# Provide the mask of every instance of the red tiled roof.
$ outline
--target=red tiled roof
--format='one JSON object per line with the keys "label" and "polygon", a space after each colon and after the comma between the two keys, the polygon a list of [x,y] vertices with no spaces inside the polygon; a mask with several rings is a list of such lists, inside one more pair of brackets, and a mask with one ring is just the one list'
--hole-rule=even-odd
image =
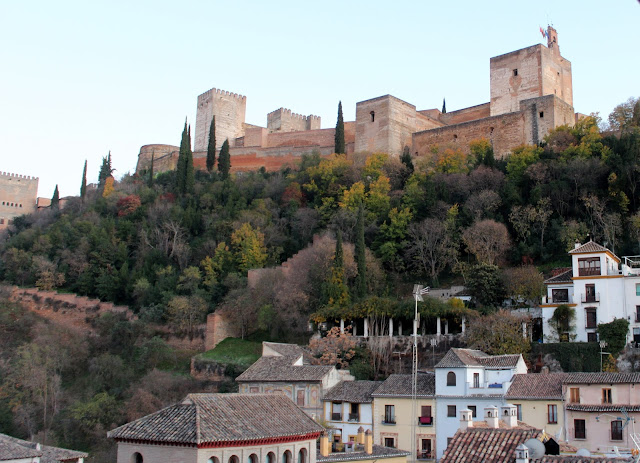
{"label": "red tiled roof", "polygon": [[239,382],[260,382],[264,381],[273,382],[288,382],[292,381],[319,382],[336,367],[323,365],[294,365],[295,358],[284,356],[269,356],[265,357],[261,357],[244,372],[235,379]]}
{"label": "red tiled roof", "polygon": [[[411,397],[412,393],[412,375],[408,374],[392,374],[373,392],[372,397]],[[435,374],[431,372],[419,372],[417,378],[417,397],[434,397],[435,393]]]}
{"label": "red tiled roof", "polygon": [[372,394],[382,383],[382,381],[342,381],[329,390],[324,396],[323,401],[335,401],[355,403],[372,403]]}
{"label": "red tiled roof", "polygon": [[591,373],[572,373],[568,374],[564,381],[564,384],[617,384],[636,383],[640,382],[640,373],[618,373],[596,372]]}
{"label": "red tiled roof", "polygon": [[518,354],[497,355],[491,356],[479,350],[456,348],[451,348],[436,366],[436,368],[449,368],[470,366],[474,366],[490,368],[514,368],[522,356]]}
{"label": "red tiled roof", "polygon": [[605,252],[610,251],[605,247],[599,244],[592,241],[590,241],[584,244],[583,244],[576,248],[569,251],[569,254],[580,253],[592,253]]}
{"label": "red tiled roof", "polygon": [[472,462],[495,463],[515,463],[515,451],[516,447],[531,438],[538,438],[542,432],[537,429],[520,429],[516,428],[504,429],[491,428],[487,429],[470,428],[463,431],[457,431],[444,453],[441,463],[467,463]]}
{"label": "red tiled roof", "polygon": [[640,405],[620,404],[567,404],[566,407],[567,410],[577,411],[592,412],[620,412],[623,408],[628,412],[640,412]]}
{"label": "red tiled roof", "polygon": [[512,383],[506,395],[506,399],[524,399],[557,400],[562,400],[563,396],[562,389],[563,380],[567,377],[566,373],[529,373],[525,374],[517,374],[512,377]]}
{"label": "red tiled roof", "polygon": [[266,439],[273,438],[303,436],[320,432],[324,429],[302,411],[286,395],[276,394],[189,394],[184,401],[119,427],[109,432],[108,437],[120,440],[129,440],[196,445],[216,442],[220,443]]}
{"label": "red tiled roof", "polygon": [[572,277],[573,271],[570,267],[569,269],[550,278],[544,281],[545,284],[553,284],[570,283],[573,281]]}

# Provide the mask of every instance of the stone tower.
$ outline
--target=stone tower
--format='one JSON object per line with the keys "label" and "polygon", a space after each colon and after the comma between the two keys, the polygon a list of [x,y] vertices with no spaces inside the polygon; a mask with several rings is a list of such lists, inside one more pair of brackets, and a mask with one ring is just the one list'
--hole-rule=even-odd
{"label": "stone tower", "polygon": [[494,116],[519,111],[521,101],[549,95],[554,95],[568,105],[573,107],[572,78],[571,63],[560,55],[557,33],[550,25],[547,30],[547,47],[541,44],[536,45],[492,58],[490,62],[490,115]]}
{"label": "stone tower", "polygon": [[0,175],[0,229],[6,228],[11,221],[18,216],[35,212],[38,184],[39,178],[3,172]]}
{"label": "stone tower", "polygon": [[213,88],[197,97],[196,130],[194,144],[194,151],[206,151],[209,138],[209,131],[212,118],[215,114],[216,120],[216,150],[219,150],[227,137],[231,146],[235,146],[235,139],[244,136],[244,128],[246,108],[246,97],[238,94]]}

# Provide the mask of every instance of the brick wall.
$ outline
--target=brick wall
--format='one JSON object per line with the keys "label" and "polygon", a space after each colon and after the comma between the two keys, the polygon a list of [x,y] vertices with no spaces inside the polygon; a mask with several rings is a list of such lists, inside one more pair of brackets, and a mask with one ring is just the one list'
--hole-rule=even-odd
{"label": "brick wall", "polygon": [[235,139],[244,136],[244,128],[246,108],[246,98],[247,97],[214,88],[198,96],[197,104],[196,127],[194,142],[194,151],[206,151],[208,143],[210,126],[213,115],[216,115],[216,149],[218,152],[227,137],[232,145]]}
{"label": "brick wall", "polygon": [[11,220],[19,216],[35,212],[38,184],[38,179],[39,178],[3,172],[0,175],[0,229],[6,228]]}
{"label": "brick wall", "polygon": [[152,155],[153,153],[154,163],[154,173],[160,173],[176,169],[179,152],[179,146],[157,144],[141,146],[138,158],[136,169],[136,173],[150,168]]}
{"label": "brick wall", "polygon": [[205,351],[211,350],[224,339],[228,337],[233,337],[237,334],[232,330],[230,325],[223,315],[219,312],[214,312],[207,316],[205,339]]}

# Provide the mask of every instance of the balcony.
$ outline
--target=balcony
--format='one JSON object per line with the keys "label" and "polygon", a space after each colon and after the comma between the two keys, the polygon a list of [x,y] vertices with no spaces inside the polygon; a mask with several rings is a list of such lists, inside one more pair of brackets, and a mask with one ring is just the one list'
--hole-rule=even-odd
{"label": "balcony", "polygon": [[348,421],[351,422],[358,422],[360,421],[360,417],[359,413],[349,413],[348,417]]}
{"label": "balcony", "polygon": [[581,296],[581,302],[584,303],[591,303],[600,302],[600,297],[599,293],[582,293]]}
{"label": "balcony", "polygon": [[508,388],[510,384],[509,382],[505,383],[501,383],[495,382],[494,383],[482,382],[475,384],[471,382],[465,382],[465,395],[471,395],[469,394],[480,395],[486,395],[501,394],[505,392]]}
{"label": "balcony", "polygon": [[433,417],[431,416],[422,416],[418,418],[418,422],[419,426],[433,426]]}
{"label": "balcony", "polygon": [[396,423],[395,416],[383,416],[382,419],[382,424],[385,425],[395,425]]}
{"label": "balcony", "polygon": [[421,450],[423,451],[418,451],[417,455],[417,459],[420,460],[430,460],[435,459],[435,452],[426,450]]}
{"label": "balcony", "polygon": [[543,296],[542,300],[542,304],[572,304],[573,302],[573,295],[562,295],[560,296],[556,295],[555,298],[552,294],[551,296]]}
{"label": "balcony", "polygon": [[331,420],[334,421],[342,421],[342,414],[340,413],[335,413],[335,412],[331,414]]}

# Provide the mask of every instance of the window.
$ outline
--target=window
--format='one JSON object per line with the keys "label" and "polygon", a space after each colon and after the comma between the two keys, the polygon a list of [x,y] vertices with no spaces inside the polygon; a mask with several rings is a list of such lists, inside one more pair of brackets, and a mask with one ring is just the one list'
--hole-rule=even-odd
{"label": "window", "polygon": [[348,441],[351,442],[356,442],[357,438],[357,435],[349,435],[348,437]]}
{"label": "window", "polygon": [[[207,461],[207,463],[219,463],[219,459],[216,457],[210,457]],[[271,462],[274,463],[276,462]]]}
{"label": "window", "polygon": [[307,451],[305,448],[301,448],[298,454],[298,463],[307,463]]}
{"label": "window", "polygon": [[239,458],[235,455],[233,455],[229,458],[228,463],[239,463]]}
{"label": "window", "polygon": [[597,333],[593,332],[589,332],[588,334],[587,332],[587,342],[596,342],[598,341],[597,337]]}
{"label": "window", "polygon": [[453,439],[454,438],[447,438],[447,447],[448,447]]}
{"label": "window", "polygon": [[357,403],[351,403],[350,406],[349,421],[356,421],[356,422],[360,420],[359,409],[359,404]]}
{"label": "window", "polygon": [[393,405],[385,405],[385,410],[384,423],[391,424],[395,424],[395,406]]}
{"label": "window", "polygon": [[580,389],[578,388],[574,387],[570,388],[570,403],[580,403]]}
{"label": "window", "polygon": [[456,375],[455,373],[450,371],[447,375],[447,386],[456,386]]}
{"label": "window", "polygon": [[523,421],[522,416],[522,405],[520,404],[515,404],[515,405],[517,412],[517,420],[519,421]]}
{"label": "window", "polygon": [[[640,322],[640,306],[636,306],[636,312],[635,319],[636,317],[636,322]],[[636,293],[637,291],[637,286],[636,288]],[[1,220],[3,220],[4,219],[0,219]],[[0,223],[2,223],[1,221]]]}
{"label": "window", "polygon": [[374,122],[375,120],[375,112],[373,111],[370,112],[371,122]]}
{"label": "window", "polygon": [[332,407],[331,420],[334,421],[341,421],[342,419],[342,403],[340,402],[332,402]]}
{"label": "window", "polygon": [[594,329],[597,328],[597,319],[596,308],[594,307],[587,307],[589,308],[585,308],[586,318],[586,328]]}
{"label": "window", "polygon": [[468,408],[472,413],[472,418],[476,418],[477,416],[477,406],[471,405],[469,405]]}
{"label": "window", "polygon": [[301,407],[304,407],[305,403],[305,390],[298,390],[297,393],[297,405]]}
{"label": "window", "polygon": [[421,453],[419,456],[419,458],[427,459],[435,457],[432,454],[432,444],[431,439],[421,439]]}
{"label": "window", "polygon": [[131,462],[134,463],[143,463],[143,458],[141,454],[137,452],[136,452],[132,455]]}
{"label": "window", "polygon": [[291,451],[287,450],[283,453],[282,458],[282,463],[291,463],[292,457]]}
{"label": "window", "polygon": [[540,112],[539,113],[539,117],[542,118],[544,117],[544,112],[542,111]]}
{"label": "window", "polygon": [[552,289],[552,302],[557,303],[562,303],[569,302],[568,291],[568,289]]}
{"label": "window", "polygon": [[586,435],[585,420],[581,419],[575,419],[574,422],[574,438],[577,439],[586,439]]}
{"label": "window", "polygon": [[275,456],[276,455],[272,452],[269,452],[266,457],[265,463],[276,463]]}
{"label": "window", "polygon": [[419,418],[419,425],[425,426],[429,426],[433,425],[432,413],[432,409],[431,406],[421,406],[421,414]]}
{"label": "window", "polygon": [[636,296],[640,296],[640,283],[637,283],[636,286]]}
{"label": "window", "polygon": [[513,75],[514,77],[518,76],[518,69],[513,69]]}
{"label": "window", "polygon": [[585,297],[583,302],[598,302],[599,298],[596,293],[595,288],[595,284],[586,284],[585,287]]}
{"label": "window", "polygon": [[609,388],[603,388],[602,391],[602,403],[605,404],[612,404],[612,390]]}
{"label": "window", "polygon": [[448,405],[447,408],[447,417],[456,417],[457,414],[456,407],[455,405]]}
{"label": "window", "polygon": [[578,264],[579,276],[588,276],[599,275],[601,274],[600,265],[600,257],[592,257],[590,258],[578,258]]}
{"label": "window", "polygon": [[384,446],[386,447],[395,448],[395,439],[392,437],[385,437],[384,440]]}
{"label": "window", "polygon": [[478,373],[474,373],[473,376],[473,387],[475,388],[479,388],[480,386],[480,374]]}
{"label": "window", "polygon": [[557,422],[557,405],[553,404],[548,404],[547,409],[548,407],[548,423],[551,424],[556,424]]}
{"label": "window", "polygon": [[247,463],[258,463],[258,458],[256,454],[250,454],[247,459]]}
{"label": "window", "polygon": [[611,422],[611,440],[617,441],[621,441],[623,440],[623,436],[622,431],[623,430],[622,421],[618,420],[616,420]]}

